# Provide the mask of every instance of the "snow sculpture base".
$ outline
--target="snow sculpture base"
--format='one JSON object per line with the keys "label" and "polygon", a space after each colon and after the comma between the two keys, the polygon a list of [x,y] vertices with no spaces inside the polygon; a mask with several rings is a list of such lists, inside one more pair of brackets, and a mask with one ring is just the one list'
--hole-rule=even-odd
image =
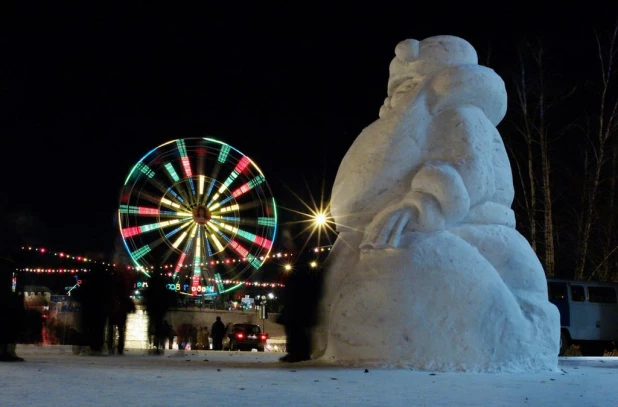
{"label": "snow sculpture base", "polygon": [[560,332],[559,311],[548,300],[545,273],[529,243],[517,232],[511,207],[514,195],[510,165],[497,125],[506,113],[506,94],[503,81],[489,68],[478,66],[475,49],[461,37],[437,36],[420,41],[406,40],[398,45],[391,65],[387,99],[380,111],[380,118],[362,131],[342,161],[332,190],[331,211],[340,233],[326,264],[325,293],[320,309],[320,320],[314,339],[314,358],[350,364],[396,365],[429,370],[452,371],[516,372],[557,369]]}
{"label": "snow sculpture base", "polygon": [[[555,329],[547,326],[548,322],[556,322],[556,308],[547,301],[546,282],[535,256],[520,256],[521,251],[531,251],[527,242],[513,229],[497,226],[485,226],[480,230],[467,227],[427,235],[419,234],[408,238],[416,240],[410,249],[363,250],[353,271],[339,287],[337,298],[331,306],[329,345],[323,359],[356,364],[386,364],[438,371],[522,371],[552,369],[556,367],[558,343]],[[472,246],[478,238],[483,239],[490,234],[494,240],[485,247],[488,260]],[[460,266],[474,264],[474,269]]]}

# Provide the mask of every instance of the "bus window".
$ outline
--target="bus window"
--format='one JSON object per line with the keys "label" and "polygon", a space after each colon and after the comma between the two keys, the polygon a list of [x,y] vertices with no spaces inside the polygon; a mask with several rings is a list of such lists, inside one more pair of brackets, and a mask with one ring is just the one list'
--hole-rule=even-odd
{"label": "bus window", "polygon": [[616,290],[612,287],[596,287],[590,286],[592,287],[588,287],[588,296],[590,302],[605,303],[617,303]]}
{"label": "bus window", "polygon": [[565,300],[567,297],[567,287],[566,283],[548,282],[549,300],[552,301]]}
{"label": "bus window", "polygon": [[575,285],[571,285],[571,297],[572,301],[580,302],[585,301],[585,295],[583,286]]}

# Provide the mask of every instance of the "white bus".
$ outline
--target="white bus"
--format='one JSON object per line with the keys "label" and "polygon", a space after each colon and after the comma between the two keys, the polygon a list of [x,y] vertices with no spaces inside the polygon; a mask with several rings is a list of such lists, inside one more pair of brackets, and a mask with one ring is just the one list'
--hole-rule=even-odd
{"label": "white bus", "polygon": [[580,346],[580,350],[583,355],[603,355],[604,349],[613,349],[618,342],[618,284],[589,281],[582,281],[548,278],[548,293],[550,302],[556,305],[560,313],[561,325],[561,338],[560,355],[563,355],[570,347],[572,343]]}

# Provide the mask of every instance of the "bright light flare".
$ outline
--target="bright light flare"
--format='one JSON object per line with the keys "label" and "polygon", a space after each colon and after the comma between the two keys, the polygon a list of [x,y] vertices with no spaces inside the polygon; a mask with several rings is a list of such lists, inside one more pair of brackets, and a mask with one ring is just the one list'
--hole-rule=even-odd
{"label": "bright light flare", "polygon": [[305,212],[289,208],[281,208],[301,216],[302,220],[289,222],[289,224],[303,224],[304,228],[293,238],[303,235],[306,236],[305,241],[300,250],[302,252],[315,235],[318,246],[322,245],[321,239],[325,238],[332,244],[329,234],[336,234],[335,223],[330,214],[330,204],[326,203],[324,199],[324,184],[323,184],[320,198],[317,203],[309,190],[310,202],[306,202],[291,189],[289,187],[290,192],[294,195],[305,208]]}
{"label": "bright light flare", "polygon": [[326,225],[327,221],[327,217],[326,213],[316,213],[314,221],[316,226],[322,226]]}

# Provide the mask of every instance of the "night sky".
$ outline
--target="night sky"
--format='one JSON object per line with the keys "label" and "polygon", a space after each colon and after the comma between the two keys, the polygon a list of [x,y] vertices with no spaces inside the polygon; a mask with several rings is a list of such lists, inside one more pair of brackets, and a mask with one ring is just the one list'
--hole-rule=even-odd
{"label": "night sky", "polygon": [[[453,8],[441,3],[434,7],[402,6],[380,1],[381,7],[355,7],[342,11],[316,6],[204,9],[146,6],[116,9],[37,8],[3,12],[0,111],[3,140],[1,209],[7,218],[23,217],[20,240],[58,250],[111,252],[117,232],[113,224],[119,192],[128,171],[149,150],[166,141],[179,138],[209,136],[227,142],[253,159],[262,169],[277,200],[284,207],[303,209],[289,188],[307,200],[309,191],[318,198],[323,185],[328,196],[340,161],[360,131],[378,117],[378,111],[386,95],[388,67],[398,41],[443,34],[459,35],[475,45],[481,62],[496,70],[510,87],[516,68],[518,44],[541,39],[551,54],[553,67],[562,74],[597,75],[597,65],[582,62],[595,57],[594,30],[607,30],[616,20],[616,8],[531,10],[508,6]],[[282,224],[296,219],[290,212],[281,212]]]}

